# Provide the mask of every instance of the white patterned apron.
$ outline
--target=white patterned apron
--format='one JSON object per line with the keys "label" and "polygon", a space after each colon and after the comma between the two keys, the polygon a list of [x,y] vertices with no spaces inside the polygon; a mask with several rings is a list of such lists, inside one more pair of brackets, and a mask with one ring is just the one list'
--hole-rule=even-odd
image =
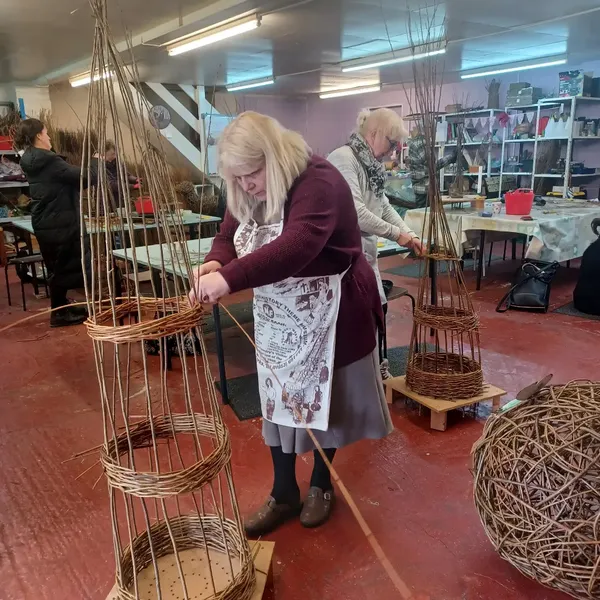
{"label": "white patterned apron", "polygon": [[[271,285],[254,288],[254,302],[255,336],[258,380],[263,418],[278,425],[300,428],[310,428],[324,431],[328,429],[335,346],[336,327],[341,295],[341,282],[345,273],[320,277],[291,277]],[[281,234],[283,227],[283,214],[280,223],[259,226],[254,220],[239,226],[233,238],[237,256],[242,257],[273,241]]]}

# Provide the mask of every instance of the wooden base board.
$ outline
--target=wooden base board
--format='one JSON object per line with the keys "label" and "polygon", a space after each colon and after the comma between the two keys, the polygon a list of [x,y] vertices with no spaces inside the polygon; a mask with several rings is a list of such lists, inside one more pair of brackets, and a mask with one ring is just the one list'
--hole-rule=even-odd
{"label": "wooden base board", "polygon": [[393,393],[397,392],[410,399],[430,409],[431,413],[430,428],[436,430],[441,431],[445,431],[447,427],[447,412],[456,409],[486,401],[492,400],[492,409],[495,413],[500,407],[500,401],[502,396],[506,394],[506,391],[493,385],[484,383],[484,391],[478,396],[466,399],[460,399],[452,401],[434,398],[416,393],[407,386],[405,376],[386,379],[384,382],[386,389],[386,398],[389,405],[393,402]]}
{"label": "wooden base board", "polygon": [[[206,554],[204,550],[195,549],[181,552],[180,557],[182,569],[186,580],[188,597],[200,600],[208,600],[215,597],[207,567]],[[266,591],[271,584],[272,574],[272,561],[275,543],[266,541],[254,542],[250,541],[251,552],[256,553],[254,560],[256,572],[256,587],[251,600],[262,600]],[[180,581],[177,564],[173,555],[168,555],[158,559],[158,565],[161,577],[161,588],[162,600],[183,600],[184,596]],[[211,568],[217,593],[226,587],[230,581],[229,573],[231,568],[227,557],[221,553],[209,551]],[[138,577],[139,600],[153,600],[157,598],[154,573],[154,568],[150,566],[142,571]],[[117,594],[114,587],[105,600],[117,600]],[[235,561],[233,565],[235,571],[236,566]]]}

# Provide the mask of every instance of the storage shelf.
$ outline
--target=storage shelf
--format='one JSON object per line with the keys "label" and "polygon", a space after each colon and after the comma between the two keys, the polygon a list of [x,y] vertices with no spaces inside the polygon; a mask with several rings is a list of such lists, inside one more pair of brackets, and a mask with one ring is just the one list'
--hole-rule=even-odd
{"label": "storage shelf", "polygon": [[[462,176],[469,177],[478,177],[479,173],[464,172]],[[494,176],[494,175],[498,175],[500,174],[494,173],[489,174],[485,171],[481,174],[485,177]],[[454,173],[444,173],[444,177],[454,177],[458,174]]]}
{"label": "storage shelf", "polygon": [[[479,146],[483,145],[492,144],[501,145],[502,143],[501,141],[497,141],[486,141],[466,142],[462,143],[462,147],[469,146]],[[436,146],[437,148],[444,147],[452,147],[454,148],[458,146],[454,141],[449,143],[437,144]]]}
{"label": "storage shelf", "polygon": [[577,97],[551,98],[545,99],[541,99],[539,102],[540,105],[552,103],[557,104],[565,103],[570,102],[574,99],[577,102],[583,101],[596,102],[600,102],[600,98],[592,97],[587,97]]}
{"label": "storage shelf", "polygon": [[539,104],[533,104],[531,105],[524,105],[508,107],[505,107],[505,112],[509,111],[510,110],[524,110],[533,109],[531,108],[537,109],[538,105]]}
{"label": "storage shelf", "polygon": [[[539,178],[552,178],[563,179],[565,178],[565,174],[535,174],[534,177]],[[576,178],[593,177],[600,176],[600,173],[593,173],[589,174],[571,174],[570,177],[572,178]]]}
{"label": "storage shelf", "polygon": [[501,174],[502,176],[506,175],[521,176],[532,176],[533,174],[529,172],[502,172]]}
{"label": "storage shelf", "polygon": [[[514,143],[522,143],[535,142],[537,138],[531,138],[527,139],[515,139],[505,140],[505,144]],[[563,137],[554,137],[550,138],[546,137],[538,137],[537,141],[541,142],[546,141],[553,141],[557,140],[564,141],[570,140],[568,136]],[[572,139],[575,140],[592,140],[590,141],[600,140],[600,136],[573,136]]]}
{"label": "storage shelf", "polygon": [[472,115],[478,115],[496,113],[500,113],[505,112],[501,109],[481,109],[477,110],[470,110],[453,113],[442,113],[447,117],[467,116]]}
{"label": "storage shelf", "polygon": [[5,182],[0,182],[0,189],[15,188],[24,187],[28,187],[30,183],[26,182],[23,182],[7,181]]}

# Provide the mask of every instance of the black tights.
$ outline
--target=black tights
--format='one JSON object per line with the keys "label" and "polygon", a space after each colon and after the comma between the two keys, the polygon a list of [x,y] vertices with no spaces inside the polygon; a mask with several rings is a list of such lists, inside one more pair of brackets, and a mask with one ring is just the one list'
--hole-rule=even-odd
{"label": "black tights", "polygon": [[[270,447],[274,469],[274,482],[271,495],[278,504],[297,504],[300,500],[300,491],[297,483],[295,469],[296,453],[285,454],[279,445]],[[310,483],[310,487],[317,487],[325,491],[331,490],[332,486],[329,471],[325,462],[317,450],[313,450],[314,465]],[[331,448],[323,450],[330,463],[333,461],[336,449]]]}

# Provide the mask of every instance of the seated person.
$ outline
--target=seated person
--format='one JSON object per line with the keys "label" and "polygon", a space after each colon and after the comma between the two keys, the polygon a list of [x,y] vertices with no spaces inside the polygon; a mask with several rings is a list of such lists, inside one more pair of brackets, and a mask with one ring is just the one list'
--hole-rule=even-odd
{"label": "seated person", "polygon": [[[600,316],[600,237],[590,245],[584,253],[581,262],[579,278],[574,291],[573,299],[575,308],[579,311],[587,314]],[[597,236],[600,235],[598,229],[600,226],[600,218],[597,218],[592,221],[592,229]]]}
{"label": "seated person", "polygon": [[[405,163],[410,172],[415,200],[415,208],[421,208],[428,205],[429,180],[429,172],[427,163],[426,142],[421,125],[417,125],[411,132],[411,137],[408,143],[408,155],[405,160]],[[457,150],[452,153],[437,159],[436,168],[438,172],[445,167],[457,161]]]}

